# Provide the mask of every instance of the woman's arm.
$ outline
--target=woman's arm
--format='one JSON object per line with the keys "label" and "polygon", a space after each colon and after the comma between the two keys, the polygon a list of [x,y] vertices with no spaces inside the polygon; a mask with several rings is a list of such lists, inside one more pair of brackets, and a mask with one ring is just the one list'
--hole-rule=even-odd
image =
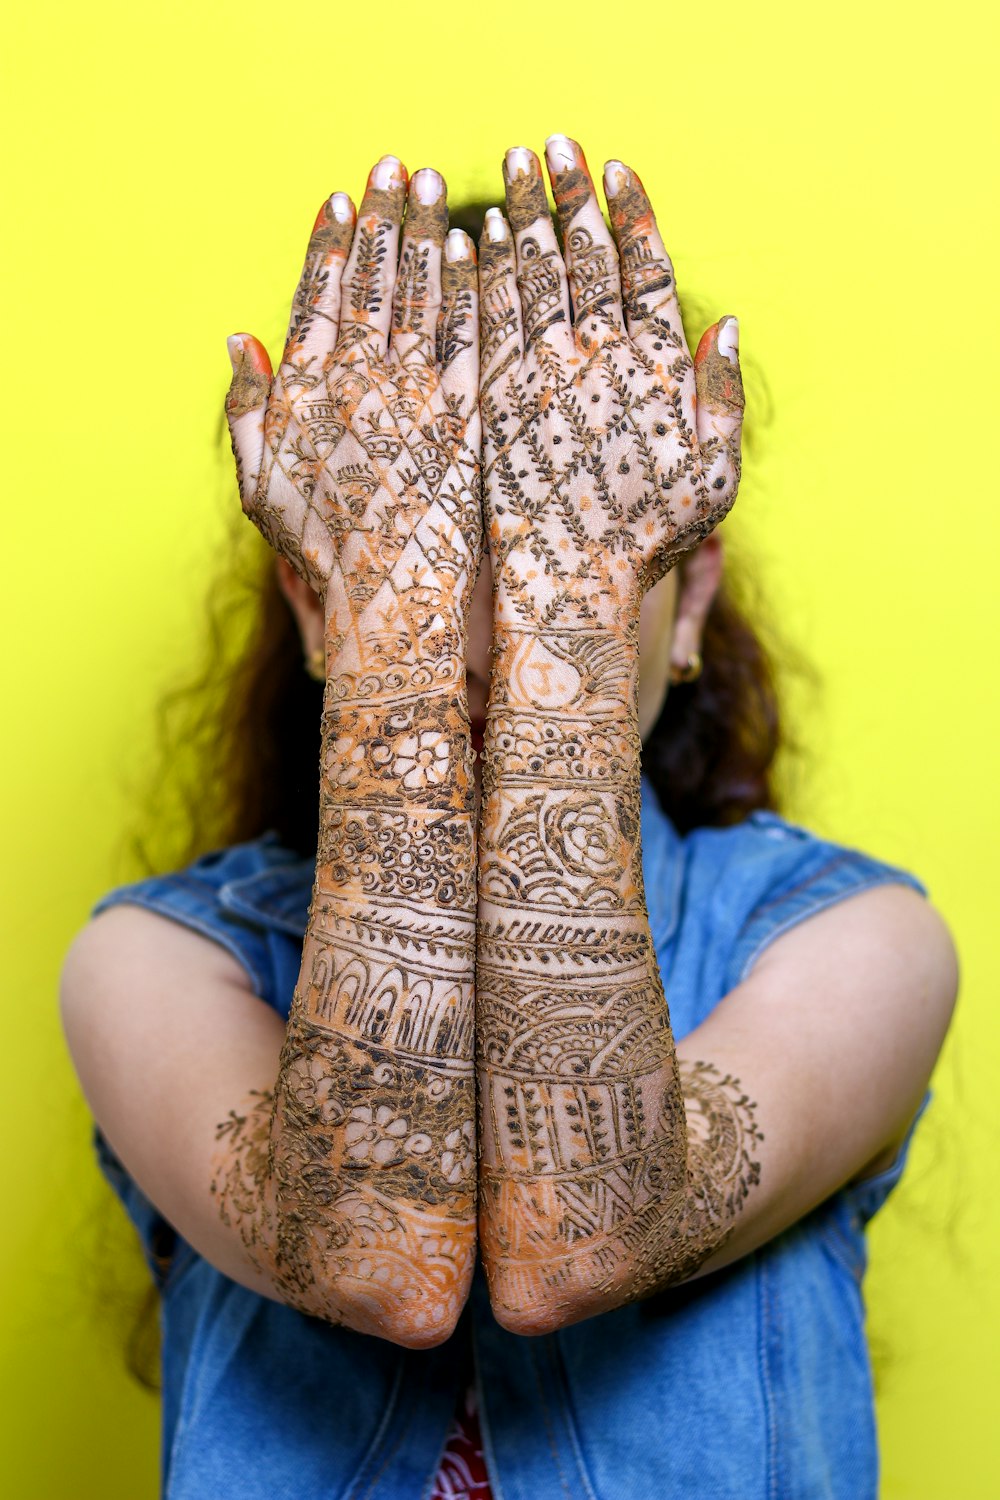
{"label": "woman's arm", "polygon": [[444,278],[445,339],[437,342],[447,208],[437,173],[418,173],[411,184],[397,279],[397,245],[406,192],[405,171],[390,157],[374,168],[352,237],[351,207],[320,213],[281,366],[274,384],[263,348],[247,336],[237,343],[228,409],[246,512],[325,600],[327,680],[324,697],[317,867],[303,955],[273,1096],[252,1103],[221,1132],[216,1182],[220,1211],[237,1219],[288,1301],[304,1311],[412,1346],[436,1343],[450,1334],[469,1289],[475,1250],[473,1003],[475,898],[472,766],[465,685],[465,627],[480,545],[475,374],[475,261],[467,236],[451,237]]}
{"label": "woman's arm", "polygon": [[716,1107],[745,1147],[693,1215],[688,1189],[684,1093],[648,925],[640,855],[640,744],[636,698],[638,617],[642,594],[682,552],[708,533],[732,505],[738,480],[742,389],[728,323],[709,330],[693,363],[683,340],[671,269],[639,181],[622,167],[607,178],[618,252],[603,220],[581,152],[572,146],[552,178],[567,260],[559,253],[536,157],[510,152],[505,167],[510,227],[491,214],[481,248],[485,496],[495,598],[494,660],[486,738],[480,843],[477,1003],[481,1135],[480,1234],[496,1315],[510,1327],[530,1333],[603,1311],[689,1270],[724,1237],[758,1172],[754,1109],[736,1082],[718,1078]]}
{"label": "woman's arm", "polygon": [[[871,962],[834,962],[843,913],[812,921],[813,939],[788,934],[702,1027],[676,1050],[647,921],[640,855],[640,745],[636,706],[637,625],[640,596],[672,559],[715,526],[735,496],[742,395],[732,333],[726,320],[708,332],[692,362],[684,342],[671,267],[636,175],[614,164],[606,177],[617,255],[578,149],[571,146],[552,174],[566,255],[565,268],[552,231],[537,163],[528,152],[507,161],[507,203],[514,244],[496,217],[482,245],[484,492],[495,587],[496,642],[485,750],[477,972],[481,1152],[480,1237],[495,1313],[514,1332],[540,1333],[622,1304],[734,1259],[819,1201],[897,1134],[918,1101],[943,1031],[948,976],[922,903],[900,892],[914,959],[937,953],[923,998],[916,974],[873,941],[858,946]],[[899,1067],[860,1063],[860,1040],[894,1025],[907,1004],[924,1018],[896,1049]],[[826,1022],[804,1026],[803,988]],[[873,923],[857,910],[885,895],[847,902],[854,923]],[[865,1005],[869,1021],[852,1032],[845,1017]],[[859,1099],[877,1065],[882,1093]]]}

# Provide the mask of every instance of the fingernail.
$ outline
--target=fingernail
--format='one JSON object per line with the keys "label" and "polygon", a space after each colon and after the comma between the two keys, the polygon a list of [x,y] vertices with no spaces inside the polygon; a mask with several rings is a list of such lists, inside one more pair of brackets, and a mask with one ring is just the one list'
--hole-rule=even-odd
{"label": "fingernail", "polygon": [[469,258],[471,243],[464,231],[457,228],[451,228],[448,233],[445,244],[445,257],[447,261],[451,262]]}
{"label": "fingernail", "polygon": [[629,169],[620,161],[613,159],[606,162],[604,170],[604,183],[606,195],[609,199],[614,197],[629,184]]}
{"label": "fingernail", "polygon": [[738,364],[739,334],[739,325],[738,320],[735,316],[729,315],[720,321],[717,343],[719,352],[733,364]]}
{"label": "fingernail", "polygon": [[488,239],[493,242],[499,242],[507,239],[507,224],[500,210],[495,206],[486,211],[484,225]]}
{"label": "fingernail", "polygon": [[233,371],[235,372],[241,360],[243,349],[242,335],[232,335],[227,338],[227,348]]}
{"label": "fingernail", "polygon": [[536,169],[534,153],[528,149],[523,147],[510,148],[506,153],[505,158],[508,176],[514,178],[521,173],[532,175]]}
{"label": "fingernail", "polygon": [[387,154],[376,165],[372,170],[371,179],[372,186],[380,190],[386,190],[394,186],[399,186],[402,181],[402,165],[398,158]]}
{"label": "fingernail", "polygon": [[421,204],[430,205],[440,201],[444,188],[443,179],[435,169],[418,169],[411,181],[411,186],[417,199]]}
{"label": "fingernail", "polygon": [[334,218],[339,223],[348,223],[351,218],[351,205],[348,196],[344,193],[338,191],[331,196],[330,203],[330,208]]}
{"label": "fingernail", "polygon": [[547,138],[546,143],[546,159],[550,170],[554,173],[571,169],[576,165],[576,153],[573,145],[567,137],[558,133]]}

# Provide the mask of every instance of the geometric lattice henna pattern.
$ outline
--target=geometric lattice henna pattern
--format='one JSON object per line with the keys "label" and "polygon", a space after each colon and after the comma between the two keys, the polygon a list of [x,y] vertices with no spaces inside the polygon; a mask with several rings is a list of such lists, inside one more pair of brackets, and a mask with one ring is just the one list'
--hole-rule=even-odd
{"label": "geometric lattice henna pattern", "polygon": [[274,1086],[221,1122],[214,1188],[221,1211],[291,1306],[413,1347],[434,1343],[449,1334],[468,1291],[475,1251],[476,1183],[473,1002],[475,905],[474,779],[465,682],[467,616],[481,549],[477,392],[478,300],[474,249],[459,231],[448,236],[444,184],[435,171],[418,172],[410,182],[394,157],[374,168],[356,221],[347,197],[336,194],[317,218],[293,308],[283,360],[273,381],[262,348],[246,335],[234,342],[234,382],[227,403],[244,509],[268,540],[325,599],[327,678],[323,710],[316,873],[300,969]]}
{"label": "geometric lattice henna pattern", "polygon": [[692,361],[681,324],[673,272],[642,185],[631,170],[612,162],[605,176],[613,234],[608,231],[582,154],[574,142],[553,138],[548,162],[564,248],[556,240],[537,157],[523,149],[508,153],[505,170],[507,218],[491,210],[480,251],[484,510],[494,579],[494,660],[484,745],[476,980],[480,1139],[480,1240],[495,1313],[508,1327],[530,1334],[614,1307],[689,1275],[725,1240],[758,1176],[754,1106],[736,1082],[704,1062],[680,1070],[650,933],[642,879],[640,828],[640,741],[636,698],[639,608],[644,591],[725,516],[737,492],[742,398],[733,319],[710,328]]}

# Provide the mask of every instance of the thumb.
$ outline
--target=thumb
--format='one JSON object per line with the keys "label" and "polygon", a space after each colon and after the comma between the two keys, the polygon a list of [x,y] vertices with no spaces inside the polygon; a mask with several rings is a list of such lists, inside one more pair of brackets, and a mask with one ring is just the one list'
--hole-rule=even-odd
{"label": "thumb", "polygon": [[232,367],[232,380],[225,401],[225,406],[243,508],[247,511],[255,496],[263,461],[264,441],[264,418],[273,378],[273,372],[266,348],[250,334],[236,334],[226,340]]}
{"label": "thumb", "polygon": [[720,499],[734,500],[741,470],[741,438],[745,401],[738,356],[739,326],[736,317],[726,316],[708,329],[702,337],[695,354],[694,367],[697,402],[696,425],[698,441],[706,462],[706,476],[710,489]]}

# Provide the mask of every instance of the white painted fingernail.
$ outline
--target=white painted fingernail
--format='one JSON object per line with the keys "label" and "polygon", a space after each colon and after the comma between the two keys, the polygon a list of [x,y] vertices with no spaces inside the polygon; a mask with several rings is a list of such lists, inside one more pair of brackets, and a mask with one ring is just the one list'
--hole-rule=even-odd
{"label": "white painted fingernail", "polygon": [[495,242],[501,242],[507,238],[507,224],[499,208],[493,207],[486,211],[484,223],[488,240]]}
{"label": "white painted fingernail", "polygon": [[470,258],[470,242],[465,232],[457,228],[451,228],[448,233],[445,244],[445,257],[448,262],[452,262]]}
{"label": "white painted fingernail", "polygon": [[351,205],[348,196],[344,193],[338,191],[331,196],[330,203],[331,212],[337,223],[348,223],[351,218]]}
{"label": "white painted fingernail", "polygon": [[619,160],[613,159],[606,162],[604,170],[604,183],[606,195],[609,199],[614,197],[628,185],[629,175],[627,167]]}
{"label": "white painted fingernail", "polygon": [[520,173],[531,174],[534,168],[533,153],[525,147],[517,147],[508,149],[505,158],[509,178],[514,178]]}
{"label": "white painted fingernail", "polygon": [[572,144],[566,136],[555,134],[546,139],[546,159],[550,169],[554,172],[563,171],[572,168],[576,165],[576,153]]}
{"label": "white painted fingernail", "polygon": [[438,172],[433,169],[422,168],[415,173],[411,183],[418,201],[425,205],[432,205],[440,200],[444,187],[443,180]]}
{"label": "white painted fingernail", "polygon": [[734,316],[729,316],[721,321],[717,341],[719,352],[733,364],[738,364],[739,332],[739,326],[738,319]]}
{"label": "white painted fingernail", "polygon": [[380,190],[386,190],[393,186],[399,186],[402,178],[401,169],[401,164],[398,158],[387,154],[374,167],[371,176],[372,186]]}

